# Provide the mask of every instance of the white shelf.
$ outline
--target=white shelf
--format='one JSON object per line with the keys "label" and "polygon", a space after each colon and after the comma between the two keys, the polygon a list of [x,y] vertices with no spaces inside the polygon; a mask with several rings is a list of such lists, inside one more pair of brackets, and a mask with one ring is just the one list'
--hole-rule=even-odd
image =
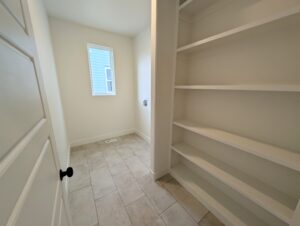
{"label": "white shelf", "polygon": [[245,226],[249,225],[254,226],[266,226],[267,224],[262,221],[255,216],[249,211],[244,208],[208,182],[199,176],[194,173],[189,169],[183,165],[180,164],[173,167],[170,171],[171,175],[184,187],[191,193],[226,225],[239,226]]}
{"label": "white shelf", "polygon": [[200,11],[210,6],[220,0],[187,0],[179,6],[179,11],[181,12],[185,12],[187,14],[192,15],[199,12]]}
{"label": "white shelf", "polygon": [[300,92],[300,85],[177,85],[176,84],[175,89],[188,90],[218,90],[247,91],[258,91],[279,92]]}
{"label": "white shelf", "polygon": [[195,123],[190,122],[185,120],[174,121],[174,125],[178,126],[185,129],[203,136],[231,146],[246,152],[278,164],[297,171],[300,172],[300,154],[295,153],[291,151],[260,142],[237,135],[213,128],[203,127]]}
{"label": "white shelf", "polygon": [[277,15],[247,24],[227,31],[221,33],[195,42],[181,47],[177,48],[178,53],[191,51],[194,50],[205,47],[209,45],[225,39],[228,38],[244,33],[247,31],[252,31],[257,28],[271,24],[277,21],[300,13],[300,7],[296,7],[291,10],[281,13]]}
{"label": "white shelf", "polygon": [[185,8],[193,2],[196,0],[187,0],[179,6],[179,11],[183,10]]}
{"label": "white shelf", "polygon": [[[297,204],[297,200],[293,200],[289,197],[282,193],[236,170],[229,166],[186,144],[182,143],[173,146],[172,149],[185,158],[190,161],[209,174],[216,178],[223,183],[235,190],[267,211],[280,219],[286,223],[289,224],[293,214],[293,209]],[[286,206],[289,205],[290,207]]]}

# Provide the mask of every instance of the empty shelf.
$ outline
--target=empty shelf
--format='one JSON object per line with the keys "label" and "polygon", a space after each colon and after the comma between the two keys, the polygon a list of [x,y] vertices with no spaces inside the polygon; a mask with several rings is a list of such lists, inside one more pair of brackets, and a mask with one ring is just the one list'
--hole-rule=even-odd
{"label": "empty shelf", "polygon": [[184,1],[181,5],[180,3],[179,10],[183,10],[185,8],[193,2],[196,0],[188,0]]}
{"label": "empty shelf", "polygon": [[300,172],[300,154],[295,153],[291,151],[260,142],[247,138],[217,129],[199,126],[198,124],[190,122],[186,120],[180,120],[174,122],[174,126],[175,125],[200,135],[217,141],[254,155],[273,162],[286,167]]}
{"label": "empty shelf", "polygon": [[[173,146],[172,149],[185,158],[196,165],[203,170],[209,174],[213,176],[223,183],[235,190],[244,196],[283,221],[288,224],[292,218],[293,212],[292,207],[293,209],[297,203],[297,200],[293,200],[289,197],[282,193],[269,186],[265,185],[249,176],[244,174],[222,162],[213,158],[202,152],[186,144],[182,143]],[[287,205],[291,207],[290,209]]]}
{"label": "empty shelf", "polygon": [[209,7],[218,1],[220,0],[186,0],[186,1],[182,3],[179,7],[179,11],[182,12],[183,12],[189,15],[193,15],[204,9]]}
{"label": "empty shelf", "polygon": [[246,209],[227,196],[222,192],[205,180],[183,165],[180,164],[173,167],[170,171],[171,175],[190,192],[203,204],[222,221],[227,225],[242,226],[253,225],[258,226],[269,225],[259,219]]}
{"label": "empty shelf", "polygon": [[176,84],[175,89],[190,90],[218,90],[247,91],[256,91],[285,92],[300,92],[300,85],[177,85]]}
{"label": "empty shelf", "polygon": [[296,7],[291,10],[273,16],[268,18],[263,19],[244,25],[238,27],[212,36],[195,42],[181,47],[177,48],[177,52],[179,53],[183,52],[190,51],[208,46],[208,45],[224,39],[244,33],[247,31],[253,31],[254,29],[262,27],[282,19],[287,18],[294,15],[299,14],[300,10],[300,7]]}

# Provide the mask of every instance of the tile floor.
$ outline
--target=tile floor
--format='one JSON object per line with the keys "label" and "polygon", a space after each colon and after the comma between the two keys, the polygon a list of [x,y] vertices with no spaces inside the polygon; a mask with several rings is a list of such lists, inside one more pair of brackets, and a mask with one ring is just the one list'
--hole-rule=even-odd
{"label": "tile floor", "polygon": [[74,176],[69,180],[70,184],[69,188],[70,192],[70,207],[74,226],[198,226],[221,226],[223,224],[189,193],[182,187],[169,175],[167,175],[156,182],[152,179],[149,168],[150,166],[150,157],[149,144],[135,134],[117,137],[117,142],[106,144],[102,141],[72,148],[71,157],[71,164],[74,169]]}

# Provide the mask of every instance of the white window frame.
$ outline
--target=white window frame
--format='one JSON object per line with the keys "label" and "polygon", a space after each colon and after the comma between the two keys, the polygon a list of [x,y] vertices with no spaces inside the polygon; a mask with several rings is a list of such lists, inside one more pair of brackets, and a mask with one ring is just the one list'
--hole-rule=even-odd
{"label": "white window frame", "polygon": [[[108,84],[107,86],[108,82],[112,82],[113,85],[113,78],[112,71],[111,67],[107,66],[104,67],[106,78],[105,77],[106,81],[106,89],[107,93],[112,93],[110,92],[108,90]],[[108,80],[107,77],[107,70],[110,69],[111,73],[111,80]],[[113,86],[112,88],[112,92],[113,92]]]}
{"label": "white window frame", "polygon": [[[89,68],[90,80],[91,90],[92,96],[115,96],[116,94],[115,75],[115,68],[114,53],[113,48],[96,44],[91,43],[87,43],[87,52],[88,56],[87,56]],[[102,50],[106,50],[110,51],[110,59],[111,65],[110,65],[112,81],[112,92],[100,93],[95,94],[93,91],[93,82],[92,69],[90,61],[89,49],[91,48],[94,48]],[[107,77],[105,78],[106,82],[106,92],[107,90]],[[107,68],[106,66],[105,68]]]}

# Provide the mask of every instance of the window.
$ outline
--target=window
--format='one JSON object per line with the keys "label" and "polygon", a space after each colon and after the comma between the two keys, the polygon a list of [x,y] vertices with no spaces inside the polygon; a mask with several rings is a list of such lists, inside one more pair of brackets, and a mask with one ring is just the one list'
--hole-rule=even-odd
{"label": "window", "polygon": [[99,46],[94,44],[88,44],[88,55],[90,74],[92,93],[93,96],[110,95],[116,95],[115,88],[115,80],[114,69],[113,50],[108,47]]}

